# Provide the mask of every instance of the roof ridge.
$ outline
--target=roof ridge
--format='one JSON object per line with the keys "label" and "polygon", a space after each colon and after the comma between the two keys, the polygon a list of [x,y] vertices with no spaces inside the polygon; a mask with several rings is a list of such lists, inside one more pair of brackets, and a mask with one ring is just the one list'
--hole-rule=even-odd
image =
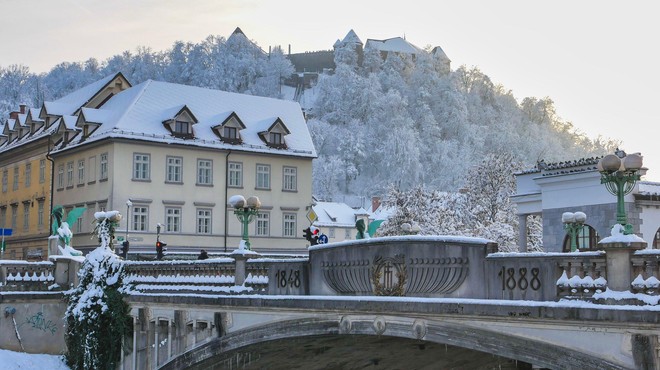
{"label": "roof ridge", "polygon": [[[152,79],[148,79],[142,83],[144,85],[141,89],[127,106],[126,108],[119,118],[116,120],[113,128],[117,128],[122,121],[141,98],[148,87],[153,81]],[[129,88],[123,91],[128,91],[134,88],[137,88],[141,85],[137,85]]]}

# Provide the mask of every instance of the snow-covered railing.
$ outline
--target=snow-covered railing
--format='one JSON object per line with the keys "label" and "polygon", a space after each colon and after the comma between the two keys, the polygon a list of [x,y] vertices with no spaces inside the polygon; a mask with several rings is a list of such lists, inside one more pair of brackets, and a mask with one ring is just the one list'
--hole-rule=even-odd
{"label": "snow-covered railing", "polygon": [[631,291],[635,293],[642,293],[650,295],[658,295],[660,288],[660,250],[644,250],[636,251],[631,258],[633,280],[631,284]]}
{"label": "snow-covered railing", "polygon": [[54,279],[54,271],[55,265],[51,262],[34,262],[7,260],[0,260],[0,291],[46,291],[53,287]]}
{"label": "snow-covered railing", "polygon": [[229,288],[234,287],[235,271],[234,259],[230,258],[217,258],[219,259],[179,261],[153,261],[143,262],[127,261],[124,266],[126,273],[124,282],[130,284],[133,290],[146,293],[186,292],[191,293],[229,293],[233,291]]}
{"label": "snow-covered railing", "polygon": [[557,263],[561,273],[556,283],[557,289],[557,294],[559,298],[573,298],[588,299],[592,297],[594,293],[599,293],[604,292],[607,287],[606,272],[607,261],[605,255],[598,252],[580,252],[578,253],[566,253],[567,258],[560,259]]}

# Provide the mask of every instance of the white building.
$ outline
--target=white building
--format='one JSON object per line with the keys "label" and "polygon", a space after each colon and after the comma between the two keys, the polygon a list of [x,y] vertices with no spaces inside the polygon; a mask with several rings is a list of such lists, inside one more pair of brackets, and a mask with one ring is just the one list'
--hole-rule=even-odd
{"label": "white building", "polygon": [[[259,196],[262,206],[249,230],[252,248],[257,251],[272,252],[305,250],[300,224],[311,204],[311,182],[312,160],[316,155],[299,103],[149,80],[131,87],[120,73],[94,85],[97,89],[84,88],[56,101],[44,103],[41,114],[46,118],[46,128],[54,127],[52,159],[54,167],[53,202],[69,209],[82,205],[89,209],[75,228],[74,247],[82,249],[97,246],[97,241],[89,238],[94,211],[115,209],[125,214],[115,236],[128,236],[132,249],[154,251],[158,227],[162,224],[160,238],[170,250],[233,250],[240,242],[241,226],[227,201],[232,195]],[[122,91],[105,95],[98,86],[124,85]],[[99,93],[103,98],[99,103],[89,105],[87,101],[98,100]]]}
{"label": "white building", "polygon": [[355,240],[357,232],[356,223],[358,219],[364,219],[366,226],[368,223],[368,213],[363,209],[354,209],[344,203],[317,201],[312,207],[318,219],[312,224],[321,230],[321,233],[325,234],[328,238],[328,243],[338,242],[346,240]]}
{"label": "white building", "polygon": [[[579,249],[595,249],[599,240],[609,236],[611,227],[617,223],[616,218],[617,201],[615,196],[611,194],[601,182],[601,175],[596,168],[599,158],[588,158],[579,160],[554,163],[540,163],[532,169],[516,174],[517,188],[512,200],[516,203],[520,222],[520,245],[524,247],[526,243],[525,238],[527,215],[541,215],[543,219],[543,239],[544,249],[549,252],[557,252],[571,250],[561,219],[563,212],[584,212],[587,216],[586,224],[578,238]],[[660,183],[640,181],[635,186],[631,193],[625,196],[624,203],[628,221],[633,227],[634,233],[646,240],[648,248],[660,249]]]}

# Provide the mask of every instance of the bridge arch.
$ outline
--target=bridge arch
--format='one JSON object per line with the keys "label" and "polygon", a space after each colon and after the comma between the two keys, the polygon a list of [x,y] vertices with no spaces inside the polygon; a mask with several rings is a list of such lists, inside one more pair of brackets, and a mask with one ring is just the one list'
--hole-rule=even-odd
{"label": "bridge arch", "polygon": [[[278,353],[296,361],[304,359],[295,356],[305,350],[323,352],[331,346],[352,346],[349,353],[357,359],[371,361],[378,365],[378,353],[373,352],[376,345],[386,345],[392,353],[415,348],[419,350],[413,358],[419,361],[424,349],[430,365],[443,361],[442,354],[450,348],[462,354],[463,358],[486,362],[489,356],[492,362],[504,360],[520,361],[546,368],[623,369],[619,364],[605,360],[596,354],[592,355],[568,348],[536,340],[495,332],[453,322],[386,316],[346,316],[302,318],[271,323],[225,334],[174,358],[160,369],[206,369],[227,361],[242,352],[244,360],[263,360]],[[254,358],[246,359],[250,350],[259,355]],[[322,361],[322,357],[314,357],[315,361]],[[320,365],[316,362],[308,365]]]}

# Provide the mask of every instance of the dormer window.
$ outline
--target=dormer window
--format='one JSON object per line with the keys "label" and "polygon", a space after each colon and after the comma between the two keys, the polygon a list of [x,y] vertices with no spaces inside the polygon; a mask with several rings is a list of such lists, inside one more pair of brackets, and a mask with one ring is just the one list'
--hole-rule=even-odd
{"label": "dormer window", "polygon": [[265,131],[259,132],[260,138],[265,142],[268,147],[279,149],[286,149],[287,147],[284,136],[290,134],[290,132],[286,126],[280,118],[277,118],[269,128]]}
{"label": "dormer window", "polygon": [[193,125],[197,123],[198,121],[194,115],[186,105],[185,105],[180,108],[176,108],[172,111],[173,115],[166,113],[166,116],[173,117],[162,122],[174,137],[186,139],[190,139],[194,138]]}
{"label": "dormer window", "polygon": [[235,112],[233,112],[219,124],[211,128],[219,137],[223,142],[234,145],[243,143],[240,134],[240,130],[245,129],[246,127]]}

